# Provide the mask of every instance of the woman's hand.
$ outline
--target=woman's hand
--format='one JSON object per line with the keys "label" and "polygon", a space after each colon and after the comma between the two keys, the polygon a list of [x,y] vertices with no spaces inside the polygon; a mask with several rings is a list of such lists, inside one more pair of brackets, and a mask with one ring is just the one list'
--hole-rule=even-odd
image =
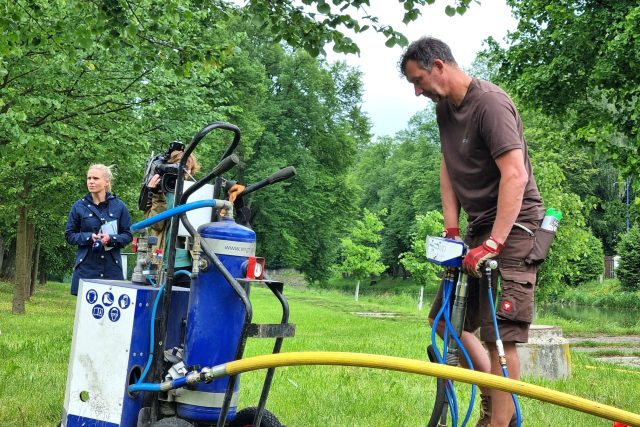
{"label": "woman's hand", "polygon": [[96,240],[100,240],[102,244],[106,246],[110,240],[110,235],[108,234],[94,234],[96,233],[92,234],[92,239],[95,243]]}

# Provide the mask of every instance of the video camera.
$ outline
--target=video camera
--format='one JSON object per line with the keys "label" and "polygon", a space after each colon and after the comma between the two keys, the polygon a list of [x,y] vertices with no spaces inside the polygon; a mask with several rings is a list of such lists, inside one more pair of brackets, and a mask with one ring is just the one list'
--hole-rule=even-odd
{"label": "video camera", "polygon": [[[178,176],[179,165],[176,163],[167,163],[174,151],[184,151],[185,144],[180,141],[176,140],[170,143],[166,152],[151,158],[145,163],[145,172],[139,197],[138,204],[138,208],[143,211],[147,210],[150,195],[150,191],[160,191],[164,193],[174,192]],[[161,179],[159,188],[153,189],[148,188],[148,184],[152,177],[157,174],[160,175]]]}

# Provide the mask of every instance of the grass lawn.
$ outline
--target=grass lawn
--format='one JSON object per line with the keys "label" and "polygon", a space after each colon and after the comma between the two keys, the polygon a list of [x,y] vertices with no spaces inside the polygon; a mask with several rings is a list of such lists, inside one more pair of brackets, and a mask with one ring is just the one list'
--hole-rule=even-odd
{"label": "grass lawn", "polygon": [[[76,298],[68,294],[68,285],[53,283],[38,288],[24,316],[10,315],[12,292],[12,285],[0,282],[0,427],[54,426],[61,418]],[[435,378],[362,368],[308,366],[277,369],[267,407],[288,427],[336,426],[423,426],[430,414],[435,390]],[[290,303],[292,322],[296,324],[296,337],[284,341],[283,351],[338,351],[382,354],[424,360],[429,331],[426,319],[427,306],[419,313],[412,295],[362,295],[357,303],[351,296],[332,291],[289,288],[285,291]],[[599,363],[585,354],[573,353],[572,376],[567,380],[551,381],[533,378],[523,380],[631,411],[637,411],[640,406],[640,370]],[[571,410],[521,397],[521,403],[527,427],[556,425],[577,426],[611,426],[611,422]],[[279,305],[266,289],[253,288],[254,322],[273,323],[279,321]],[[264,371],[242,374],[239,408],[257,404]],[[270,353],[272,340],[249,339],[246,356]],[[466,410],[471,387],[460,383],[456,388],[461,408]],[[395,317],[374,317],[361,315],[372,312],[395,313]],[[606,332],[606,325],[593,325],[594,333]],[[475,410],[469,425],[474,425],[478,414]]]}

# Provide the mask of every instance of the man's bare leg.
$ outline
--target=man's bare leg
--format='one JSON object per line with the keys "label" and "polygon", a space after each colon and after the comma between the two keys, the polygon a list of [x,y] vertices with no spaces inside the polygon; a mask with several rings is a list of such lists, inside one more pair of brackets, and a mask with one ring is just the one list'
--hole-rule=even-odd
{"label": "man's bare leg", "polygon": [[[475,335],[467,331],[463,331],[461,341],[465,348],[473,365],[474,370],[487,373],[491,373],[491,364],[485,348]],[[436,332],[442,339],[444,328],[444,322],[439,322]],[[460,365],[468,369],[469,367],[466,360],[461,353],[459,360]],[[491,389],[484,387],[479,387],[482,394],[490,395]],[[429,318],[429,323],[433,326],[433,319]]]}
{"label": "man's bare leg", "polygon": [[[492,410],[491,427],[508,427],[510,421],[515,409],[512,398],[511,393],[491,389],[492,405]],[[520,378],[520,365],[515,342],[503,342],[507,364],[507,369],[509,378],[519,380]],[[489,350],[489,354],[491,367],[490,372],[495,375],[503,376],[502,368],[499,362],[498,353],[495,343],[486,343]]]}

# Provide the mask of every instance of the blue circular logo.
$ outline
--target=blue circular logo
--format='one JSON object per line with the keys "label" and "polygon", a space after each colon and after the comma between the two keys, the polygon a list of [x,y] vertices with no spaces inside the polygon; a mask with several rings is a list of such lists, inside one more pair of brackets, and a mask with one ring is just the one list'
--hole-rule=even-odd
{"label": "blue circular logo", "polygon": [[92,312],[93,318],[100,319],[104,316],[104,308],[102,305],[98,304],[97,304],[93,307]]}
{"label": "blue circular logo", "polygon": [[131,300],[129,296],[125,294],[119,297],[118,302],[119,307],[124,310],[125,309],[127,309],[131,303]]}
{"label": "blue circular logo", "polygon": [[86,296],[86,300],[89,304],[93,304],[97,301],[98,297],[98,293],[93,289],[91,289],[87,291]]}
{"label": "blue circular logo", "polygon": [[111,306],[114,302],[114,295],[110,292],[105,292],[102,297],[102,303],[106,306]]}
{"label": "blue circular logo", "polygon": [[109,319],[113,322],[114,322],[118,321],[121,315],[121,314],[120,310],[116,307],[112,307],[109,311]]}

